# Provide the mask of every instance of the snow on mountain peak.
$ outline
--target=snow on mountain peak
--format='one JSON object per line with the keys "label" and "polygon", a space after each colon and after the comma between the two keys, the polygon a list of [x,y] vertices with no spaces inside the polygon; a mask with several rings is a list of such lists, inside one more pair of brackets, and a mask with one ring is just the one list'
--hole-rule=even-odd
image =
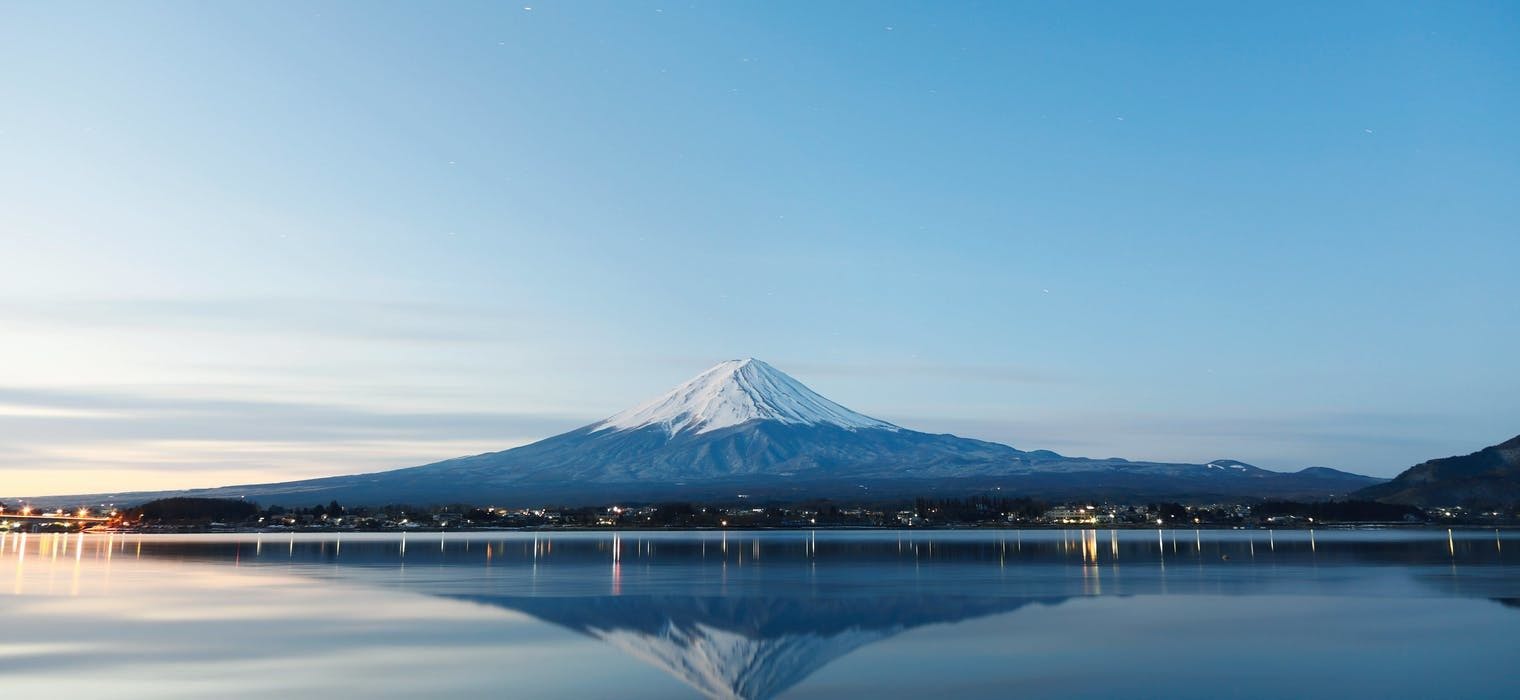
{"label": "snow on mountain peak", "polygon": [[704,433],[757,420],[769,420],[792,424],[814,425],[827,424],[850,429],[877,429],[898,430],[896,426],[852,411],[823,397],[784,373],[757,359],[747,358],[720,363],[661,396],[595,424],[594,431],[639,429],[650,426],[661,426],[669,434],[691,431]]}

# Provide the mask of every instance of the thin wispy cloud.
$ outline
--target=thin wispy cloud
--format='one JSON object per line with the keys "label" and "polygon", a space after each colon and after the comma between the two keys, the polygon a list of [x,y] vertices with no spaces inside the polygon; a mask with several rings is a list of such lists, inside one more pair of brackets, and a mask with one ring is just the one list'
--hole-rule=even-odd
{"label": "thin wispy cloud", "polygon": [[56,301],[45,300],[0,302],[0,320],[50,327],[127,330],[144,333],[161,332],[259,335],[281,333],[371,341],[419,342],[478,342],[511,339],[521,320],[500,310],[449,304],[345,300],[316,298],[268,299],[107,299]]}
{"label": "thin wispy cloud", "polygon": [[[1419,461],[1471,449],[1460,441],[1442,436],[1453,429],[1451,419],[1427,414],[1357,413],[1307,410],[1293,415],[1214,415],[1143,413],[1124,413],[1100,410],[1087,413],[1070,413],[1002,419],[919,416],[898,419],[927,431],[944,432],[1008,443],[1024,449],[1048,449],[1071,456],[1196,463],[1225,458],[1241,460],[1268,468],[1294,470],[1309,466],[1327,466],[1389,476]],[[1322,457],[1326,454],[1355,455],[1356,462],[1351,464]]]}
{"label": "thin wispy cloud", "polygon": [[926,362],[892,362],[826,363],[799,361],[785,364],[800,374],[827,377],[877,377],[938,379],[952,381],[992,382],[1016,384],[1052,384],[1075,383],[1075,379],[1058,372],[1031,366],[988,364],[961,364]]}
{"label": "thin wispy cloud", "polygon": [[390,412],[331,404],[211,398],[182,398],[133,394],[110,391],[93,392],[0,388],[0,403],[17,409],[8,414],[0,412],[0,438],[15,440],[31,439],[112,440],[130,435],[150,439],[318,439],[382,435],[397,439],[454,439],[465,437],[544,435],[588,422],[581,418],[539,413],[456,412]]}
{"label": "thin wispy cloud", "polygon": [[32,495],[61,490],[76,492],[119,490],[150,482],[166,487],[234,477],[263,481],[411,466],[467,454],[504,449],[585,424],[590,418],[539,413],[471,412],[394,412],[326,403],[166,396],[110,390],[85,391],[0,387],[0,443],[7,446],[0,457],[0,490],[5,496]]}

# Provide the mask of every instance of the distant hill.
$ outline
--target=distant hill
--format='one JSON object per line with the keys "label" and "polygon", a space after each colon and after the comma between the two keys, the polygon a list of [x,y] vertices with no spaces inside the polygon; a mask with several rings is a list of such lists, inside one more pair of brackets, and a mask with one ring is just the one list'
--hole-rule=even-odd
{"label": "distant hill", "polygon": [[1409,468],[1389,482],[1368,487],[1354,496],[1392,503],[1425,506],[1460,505],[1467,506],[1509,506],[1520,502],[1520,435],[1510,440],[1467,455],[1434,459]]}

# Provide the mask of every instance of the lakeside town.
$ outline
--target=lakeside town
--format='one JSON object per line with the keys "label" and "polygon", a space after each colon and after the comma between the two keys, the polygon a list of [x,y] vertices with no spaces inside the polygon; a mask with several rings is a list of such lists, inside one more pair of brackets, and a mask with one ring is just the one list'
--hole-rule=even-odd
{"label": "lakeside town", "polygon": [[194,532],[482,530],[505,529],[786,529],[831,528],[894,529],[906,528],[1093,527],[1118,528],[1191,527],[1248,529],[1310,527],[1502,527],[1520,524],[1520,515],[1509,509],[1476,509],[1457,506],[1427,508],[1357,500],[1316,502],[1268,501],[1253,503],[1186,504],[1172,502],[1133,504],[1090,502],[1045,503],[1024,498],[972,498],[958,499],[917,499],[903,503],[841,504],[826,501],[800,504],[706,504],[683,502],[582,507],[501,507],[463,504],[435,505],[345,506],[335,501],[306,507],[261,506],[245,499],[169,498],[118,509],[111,503],[44,510],[21,504],[0,504],[0,531],[58,532],[82,531],[190,533]]}

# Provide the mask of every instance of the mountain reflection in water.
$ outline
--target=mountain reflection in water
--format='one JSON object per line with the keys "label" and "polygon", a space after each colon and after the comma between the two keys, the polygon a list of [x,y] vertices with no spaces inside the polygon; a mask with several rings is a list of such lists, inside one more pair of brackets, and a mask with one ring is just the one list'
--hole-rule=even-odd
{"label": "mountain reflection in water", "polygon": [[[1194,670],[1242,696],[1280,692],[1328,696],[1338,689],[1417,691],[1420,678],[1358,676],[1354,668],[1385,669],[1384,654],[1504,656],[1520,648],[1500,620],[1520,597],[1520,542],[1503,533],[1427,531],[1007,531],[951,532],[525,532],[183,536],[8,536],[0,540],[0,561],[14,560],[16,595],[63,594],[60,581],[71,580],[72,594],[116,596],[125,610],[137,604],[122,577],[140,566],[155,572],[138,586],[174,593],[173,586],[235,585],[237,596],[203,593],[171,614],[212,621],[236,609],[238,615],[306,616],[288,592],[262,603],[249,595],[263,579],[311,596],[343,597],[317,610],[356,608],[338,619],[360,621],[367,615],[417,615],[419,627],[398,634],[425,640],[472,670],[448,675],[464,689],[477,688],[468,677],[491,670],[490,654],[520,660],[551,652],[502,645],[528,621],[653,668],[711,698],[761,698],[860,693],[906,698],[949,682],[970,694],[1004,693],[1011,679],[1081,673],[1093,653],[1106,649],[1105,662],[1149,674],[1148,654],[1227,655]],[[560,697],[582,682],[581,694],[627,693],[613,664],[585,651],[557,653],[539,675],[516,663],[510,686],[517,697]],[[394,639],[356,633],[321,646],[383,649],[358,655],[380,665]],[[1291,684],[1294,675],[1323,660],[1334,677],[1311,689]],[[1168,675],[1157,693],[1197,697],[1206,686]],[[84,662],[25,648],[28,668]],[[1483,677],[1468,675],[1465,695],[1501,689]],[[464,620],[476,627],[439,627],[427,620]],[[992,654],[997,663],[967,667],[962,661]],[[330,672],[314,659],[303,659],[313,677]],[[1233,671],[1227,660],[1248,656],[1254,663]],[[1075,695],[1103,696],[1100,682]],[[378,685],[379,696],[399,691],[399,685]],[[1486,599],[1483,613],[1463,599]],[[270,654],[270,642],[247,642]],[[1318,655],[1298,648],[1324,644]]]}
{"label": "mountain reflection in water", "polygon": [[834,660],[858,648],[922,625],[955,622],[1017,610],[1032,601],[999,598],[979,599],[928,596],[876,598],[710,598],[633,596],[607,597],[470,598],[475,601],[519,611],[600,639],[671,674],[711,698],[772,698]]}

